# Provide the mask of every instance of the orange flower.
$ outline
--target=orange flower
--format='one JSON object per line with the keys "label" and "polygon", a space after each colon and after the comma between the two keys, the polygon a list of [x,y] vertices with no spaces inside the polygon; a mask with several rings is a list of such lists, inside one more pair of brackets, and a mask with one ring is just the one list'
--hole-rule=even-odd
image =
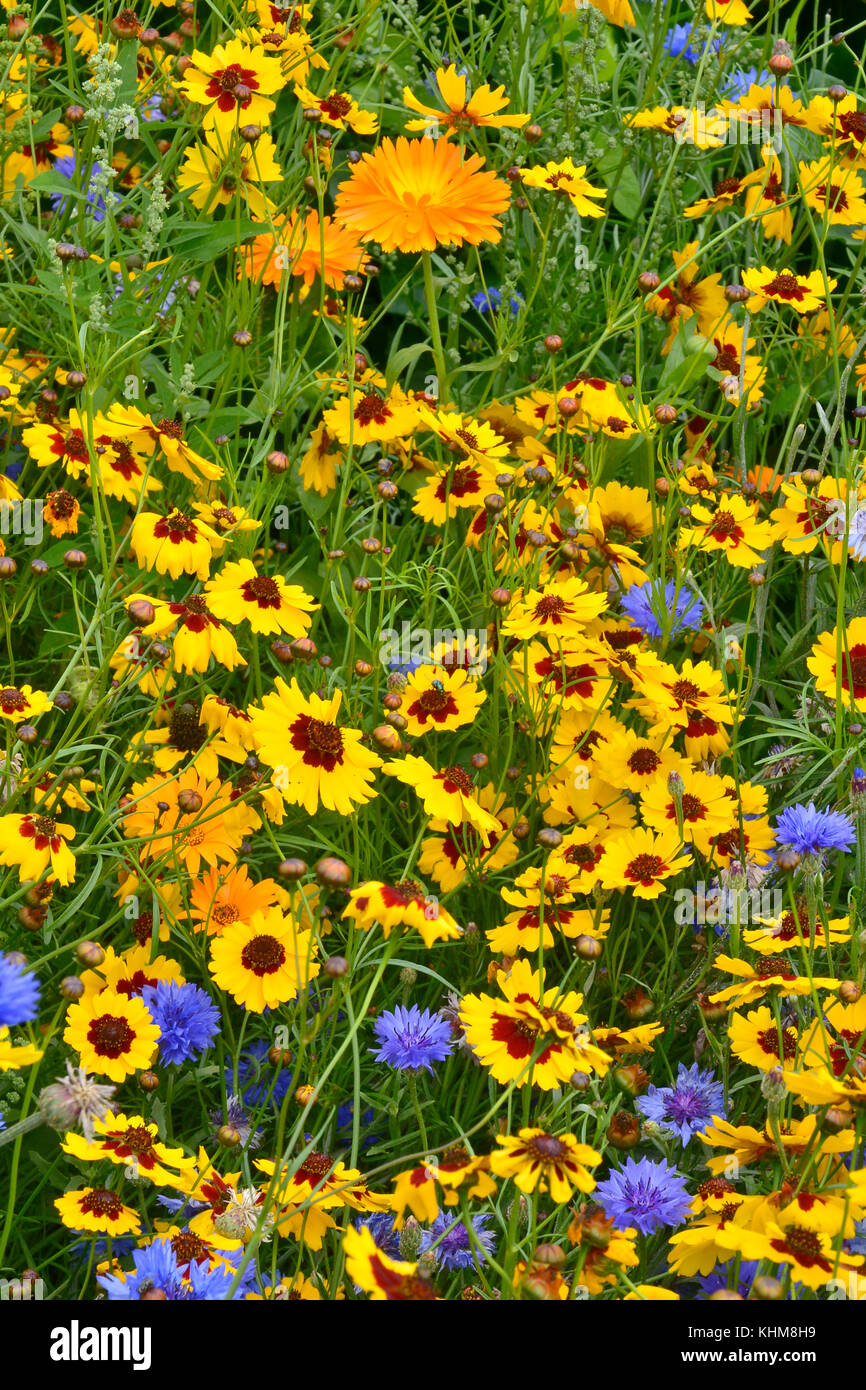
{"label": "orange flower", "polygon": [[374,152],[364,155],[348,180],[339,186],[336,201],[337,217],[363,241],[377,240],[385,251],[398,250],[407,252],[432,251],[440,244],[477,245],[483,241],[498,242],[501,236],[498,216],[510,205],[510,188],[492,172],[479,172],[485,160],[474,154],[462,161],[460,148],[445,140],[397,138],[396,142],[385,138]]}
{"label": "orange flower", "polygon": [[352,231],[326,216],[320,220],[318,209],[311,209],[302,221],[296,214],[274,222],[274,232],[255,237],[249,245],[242,248],[243,259],[238,269],[239,278],[243,275],[267,285],[279,287],[285,271],[301,278],[307,286],[311,286],[317,274],[321,275],[326,285],[336,290],[342,290],[345,274],[362,273],[368,259]]}

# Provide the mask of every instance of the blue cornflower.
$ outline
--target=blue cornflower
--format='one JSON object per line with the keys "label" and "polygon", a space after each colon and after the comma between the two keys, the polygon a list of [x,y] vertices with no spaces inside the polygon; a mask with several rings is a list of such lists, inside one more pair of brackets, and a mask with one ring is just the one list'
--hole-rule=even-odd
{"label": "blue cornflower", "polygon": [[[726,97],[735,100],[747,94],[750,87],[754,85],[763,86],[769,86],[775,90],[776,82],[775,76],[765,69],[759,71],[754,65],[746,69],[738,69],[732,72],[725,81],[723,90]],[[782,88],[787,88],[793,98],[798,95],[785,83]]]}
{"label": "blue cornflower", "polygon": [[[349,1100],[338,1107],[335,1123],[335,1129],[336,1135],[341,1142],[350,1143],[352,1134],[354,1106],[353,1101]],[[375,1112],[371,1107],[361,1112],[360,1122],[361,1144],[362,1149],[368,1148],[379,1141],[383,1136],[370,1132],[370,1127],[375,1121]]]}
{"label": "blue cornflower", "polygon": [[681,1224],[690,1212],[691,1200],[682,1175],[665,1160],[653,1161],[646,1158],[636,1161],[630,1156],[621,1170],[611,1172],[608,1178],[597,1185],[594,1196],[603,1208],[608,1219],[613,1220],[617,1228],[635,1227],[642,1234],[651,1234],[662,1227]]}
{"label": "blue cornflower", "polygon": [[6,1128],[6,1124],[4,1116],[1,1112],[0,1115],[0,1131],[5,1130]]}
{"label": "blue cornflower", "polygon": [[[108,1256],[108,1240],[100,1238],[95,1239],[91,1237],[73,1243],[70,1250],[76,1261],[83,1262],[92,1260],[95,1264]],[[116,1236],[111,1238],[111,1254],[114,1259],[121,1260],[132,1254],[138,1247],[135,1238],[123,1236]]]}
{"label": "blue cornflower", "polygon": [[375,1021],[374,1030],[380,1046],[378,1050],[370,1049],[376,1059],[401,1070],[416,1070],[425,1069],[432,1073],[432,1062],[443,1060],[451,1050],[451,1025],[437,1013],[427,1010],[421,1011],[414,1003],[409,1009],[399,1006],[393,1011],[386,1011]]}
{"label": "blue cornflower", "polygon": [[375,1213],[367,1217],[355,1221],[355,1227],[360,1230],[366,1227],[369,1231],[378,1249],[390,1258],[401,1259],[400,1246],[400,1231],[395,1228],[396,1217],[391,1213]]}
{"label": "blue cornflower", "polygon": [[141,117],[146,123],[163,122],[168,118],[162,110],[162,97],[158,94],[153,94],[146,99],[142,104],[140,111]]}
{"label": "blue cornflower", "polygon": [[292,1067],[283,1066],[275,1072],[271,1064],[264,1065],[271,1044],[265,1040],[256,1040],[246,1044],[238,1059],[237,1072],[237,1087],[235,1083],[233,1066],[228,1066],[225,1071],[226,1091],[230,1095],[239,1090],[244,1101],[249,1107],[257,1107],[264,1101],[272,1085],[271,1104],[278,1109],[292,1085]]}
{"label": "blue cornflower", "polygon": [[455,1227],[453,1213],[442,1212],[422,1235],[420,1253],[426,1253],[435,1244],[432,1255],[442,1267],[448,1270],[474,1268],[485,1262],[486,1256],[494,1251],[496,1244],[496,1234],[486,1228],[492,1217],[482,1214],[472,1219],[472,1231],[479,1248],[475,1256],[466,1223],[460,1220]]}
{"label": "blue cornflower", "polygon": [[835,849],[847,852],[856,841],[856,832],[853,824],[847,816],[829,809],[818,811],[812,801],[808,807],[798,804],[783,811],[777,820],[777,831],[779,843],[790,847],[801,854],[816,854],[823,850]]}
{"label": "blue cornflower", "polygon": [[[90,171],[90,181],[85,197],[86,206],[96,223],[105,220],[106,206],[102,193],[94,194],[93,189],[93,181],[101,171],[100,164],[94,164]],[[76,178],[77,162],[75,155],[57,157],[54,161],[54,169],[72,182]],[[61,214],[65,212],[69,199],[62,193],[58,192],[50,195],[53,208]],[[111,197],[115,203],[122,201],[119,194],[113,193]]]}
{"label": "blue cornflower", "polygon": [[9,960],[7,956],[0,954],[0,1027],[15,1026],[35,1019],[38,1008],[40,993],[40,986],[36,976],[23,965]]}
{"label": "blue cornflower", "polygon": [[675,1130],[684,1145],[716,1115],[724,1117],[724,1087],[716,1081],[714,1071],[702,1071],[696,1062],[688,1069],[680,1062],[676,1085],[664,1087],[650,1086],[646,1094],[638,1099],[637,1108],[644,1118]]}
{"label": "blue cornflower", "polygon": [[[502,292],[498,288],[490,287],[487,291],[479,290],[473,295],[471,301],[476,310],[482,314],[498,312],[502,308],[503,299]],[[524,303],[521,295],[517,294],[509,297],[509,306],[512,316],[516,316],[520,311]]]}
{"label": "blue cornflower", "polygon": [[[696,32],[694,24],[675,24],[666,34],[663,44],[664,52],[671,58],[681,57],[694,66],[703,54],[690,43]],[[720,51],[723,42],[721,38],[717,38],[711,43],[705,43],[702,52],[706,53],[708,49],[716,53]]]}
{"label": "blue cornflower", "polygon": [[179,1063],[198,1056],[210,1047],[219,1030],[220,1014],[209,995],[197,986],[190,983],[181,985],[173,981],[160,981],[156,986],[144,985],[141,994],[142,1000],[160,1029],[159,1050],[161,1061]]}
{"label": "blue cornflower", "polygon": [[700,598],[672,579],[661,588],[660,580],[656,579],[641,585],[633,585],[621,600],[621,608],[633,622],[652,638],[661,638],[663,629],[659,620],[662,620],[671,637],[686,631],[699,629],[703,616],[703,605]]}
{"label": "blue cornflower", "polygon": [[[122,1279],[114,1275],[97,1275],[97,1281],[106,1292],[110,1301],[124,1301],[139,1300],[144,1292],[156,1288],[164,1293],[168,1301],[224,1301],[234,1278],[234,1271],[221,1265],[211,1271],[206,1262],[179,1267],[169,1238],[157,1238],[151,1245],[137,1249],[133,1254],[134,1268]],[[233,1299],[242,1299],[244,1295],[240,1287],[233,1294]]]}

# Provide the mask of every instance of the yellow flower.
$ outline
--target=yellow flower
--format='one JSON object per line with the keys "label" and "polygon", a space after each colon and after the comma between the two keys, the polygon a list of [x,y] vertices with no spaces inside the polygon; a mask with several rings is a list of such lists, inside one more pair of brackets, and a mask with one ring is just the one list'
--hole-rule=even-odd
{"label": "yellow flower", "polygon": [[224,45],[217,45],[210,54],[194,49],[179,85],[180,89],[190,100],[207,108],[203,118],[203,128],[227,130],[246,125],[268,126],[275,103],[268,98],[284,84],[280,63],[261,44],[252,47],[234,37]]}
{"label": "yellow flower", "polygon": [[97,994],[84,997],[70,1007],[63,1037],[65,1042],[79,1054],[83,1068],[119,1083],[135,1072],[149,1068],[160,1036],[160,1029],[139,997],[123,995],[110,990],[104,990]]}
{"label": "yellow flower", "polygon": [[558,642],[582,635],[590,621],[600,615],[607,606],[606,596],[592,593],[584,582],[577,578],[567,578],[545,584],[544,590],[530,590],[514,601],[502,626],[502,636],[524,640],[541,634]]}
{"label": "yellow flower", "polygon": [[745,25],[753,16],[742,0],[706,0],[705,11],[707,18],[712,22],[718,22],[734,26]]}
{"label": "yellow flower", "polygon": [[605,198],[608,189],[593,186],[584,176],[586,172],[586,165],[576,166],[569,157],[557,162],[552,161],[543,166],[535,166],[521,170],[521,179],[526,186],[548,190],[567,197],[580,216],[599,217],[604,216],[604,210],[591,200]]}
{"label": "yellow flower", "polygon": [[243,198],[253,219],[265,220],[273,206],[258,186],[282,179],[282,172],[275,158],[276,147],[270,135],[262,133],[254,144],[244,143],[235,149],[227,147],[221,131],[208,131],[206,135],[206,143],[188,148],[177,176],[178,187],[189,194],[190,202],[197,208],[212,212],[215,207],[229,205],[237,195]]}
{"label": "yellow flower", "polygon": [[54,1201],[63,1223],[73,1231],[100,1232],[111,1236],[139,1234],[141,1225],[139,1216],[133,1209],[125,1205],[117,1193],[107,1188],[87,1188],[67,1193]]}
{"label": "yellow flower", "polygon": [[64,886],[75,879],[75,858],[65,841],[73,839],[74,831],[72,826],[58,822],[53,816],[29,813],[0,815],[0,865],[18,867],[20,882],[39,879],[46,870],[50,868],[51,876]]}
{"label": "yellow flower", "polygon": [[229,992],[238,1004],[250,1011],[258,1013],[294,999],[318,975],[320,967],[315,958],[318,945],[312,932],[298,930],[293,918],[276,907],[264,912],[254,912],[248,923],[237,921],[212,940],[210,970],[220,988]]}
{"label": "yellow flower", "polygon": [[692,863],[690,856],[681,852],[680,838],[675,829],[655,835],[651,830],[639,828],[611,838],[606,842],[600,880],[605,888],[622,890],[632,889],[636,898],[653,899],[664,893],[664,880],[678,874]]}
{"label": "yellow flower", "polygon": [[418,100],[407,86],[403,90],[403,102],[411,109],[421,113],[422,119],[407,122],[406,128],[414,132],[428,129],[432,125],[444,125],[446,139],[453,133],[470,131],[480,126],[498,128],[520,128],[530,119],[529,114],[501,115],[495,114],[508,104],[503,85],[493,90],[486,84],[471,92],[467,75],[458,72],[456,65],[452,63],[448,68],[438,67],[435,76],[436,85],[446,109],[429,106]]}
{"label": "yellow flower", "polygon": [[157,1186],[182,1186],[185,1181],[179,1178],[179,1174],[194,1167],[194,1157],[184,1157],[182,1149],[168,1147],[159,1141],[157,1124],[138,1116],[127,1116],[123,1113],[93,1120],[94,1138],[90,1141],[83,1135],[70,1130],[60,1148],[82,1162],[102,1161],[107,1159],[114,1164],[133,1167],[139,1176],[148,1178]]}
{"label": "yellow flower", "polygon": [[811,654],[807,659],[807,668],[816,679],[816,690],[833,701],[839,700],[849,708],[856,709],[866,704],[866,618],[860,617],[852,619],[840,636],[838,628],[821,634],[811,649]]}
{"label": "yellow flower", "polygon": [[572,1133],[554,1136],[540,1128],[529,1127],[519,1130],[517,1136],[496,1136],[502,1150],[490,1154],[490,1169],[500,1177],[510,1177],[523,1193],[549,1193],[553,1202],[561,1204],[570,1201],[575,1188],[584,1193],[592,1192],[597,1184],[587,1168],[600,1164],[603,1156],[589,1146],[578,1141]]}
{"label": "yellow flower", "polygon": [[373,1301],[436,1301],[436,1294],[430,1281],[419,1276],[416,1263],[394,1260],[380,1251],[367,1227],[358,1228],[349,1225],[342,1240],[346,1258],[346,1272],[349,1279],[370,1295]]}
{"label": "yellow flower", "polygon": [[37,1063],[42,1057],[44,1052],[30,1044],[14,1045],[11,1040],[9,1028],[5,1025],[0,1028],[0,1071],[16,1070]]}
{"label": "yellow flower", "polygon": [[235,624],[247,619],[253,632],[271,634],[282,632],[294,638],[305,637],[313,621],[309,615],[320,607],[298,585],[288,585],[281,575],[267,576],[259,574],[251,560],[243,559],[226,564],[205,586],[209,610],[217,617]]}
{"label": "yellow flower", "polygon": [[333,89],[324,98],[317,95],[301,84],[295,84],[294,94],[306,110],[318,111],[323,124],[339,130],[352,129],[356,134],[367,135],[375,134],[378,129],[378,118],[373,112],[362,110],[350,94]]}
{"label": "yellow flower", "polygon": [[31,723],[54,704],[47,692],[35,690],[28,684],[0,687],[0,717],[15,725],[25,721]]}
{"label": "yellow flower", "polygon": [[825,289],[824,279],[820,270],[814,271],[805,276],[799,276],[787,270],[777,272],[763,265],[760,270],[748,268],[742,272],[743,284],[752,292],[746,306],[750,313],[758,312],[770,301],[791,306],[797,313],[803,314],[826,307],[826,295],[836,288],[837,280],[829,278]]}
{"label": "yellow flower", "polygon": [[401,713],[407,722],[407,732],[413,738],[431,731],[453,730],[473,722],[486,695],[475,680],[460,668],[450,671],[442,666],[420,666],[408,676],[402,695],[403,701]]}
{"label": "yellow flower", "polygon": [[499,829],[499,820],[478,803],[475,784],[464,769],[454,766],[436,772],[424,758],[410,755],[384,764],[382,772],[413,788],[422,803],[427,814],[455,825],[469,824],[485,834]]}
{"label": "yellow flower", "polygon": [[757,504],[746,502],[739,494],[730,494],[720,499],[714,512],[699,504],[691,509],[691,519],[696,525],[683,527],[678,544],[679,550],[693,548],[709,552],[721,550],[729,564],[736,567],[749,568],[762,563],[762,552],[769,548],[773,540],[773,529],[769,522],[757,520]]}
{"label": "yellow flower", "polygon": [[183,573],[194,574],[202,581],[208,578],[213,550],[213,540],[220,540],[204,522],[192,518],[175,507],[166,513],[140,512],[133,522],[130,534],[130,547],[142,568],[168,574],[175,580]]}

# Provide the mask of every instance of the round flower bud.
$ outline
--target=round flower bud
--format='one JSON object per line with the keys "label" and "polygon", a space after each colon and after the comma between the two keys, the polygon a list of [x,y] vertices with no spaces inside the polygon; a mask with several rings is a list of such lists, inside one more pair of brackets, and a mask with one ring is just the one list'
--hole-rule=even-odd
{"label": "round flower bud", "polygon": [[132,601],[127,608],[127,614],[129,618],[136,626],[145,627],[151,624],[155,617],[155,609],[152,603],[144,599],[138,599]]}
{"label": "round flower bud", "polygon": [[484,752],[477,752],[471,756],[470,761],[472,766],[477,770],[482,770],[489,765],[489,758]]}
{"label": "round flower bud", "polygon": [[307,1106],[315,1097],[315,1091],[314,1087],[308,1084],[303,1084],[296,1089],[294,1096],[296,1103],[300,1106]]}
{"label": "round flower bud", "polygon": [[268,1057],[269,1061],[273,1067],[278,1068],[290,1065],[292,1058],[291,1050],[276,1046],[269,1048]]}
{"label": "round flower bud", "polygon": [[69,388],[76,391],[82,389],[86,384],[88,379],[86,373],[78,370],[72,370],[67,373],[67,384]]}
{"label": "round flower bud", "polygon": [[10,556],[0,556],[0,580],[11,579],[17,574],[17,562]]}
{"label": "round flower bud", "polygon": [[793,63],[792,58],[784,54],[781,53],[772,55],[768,62],[768,68],[775,76],[783,76],[789,73],[793,67]]}
{"label": "round flower bud", "polygon": [[35,743],[38,737],[38,731],[34,725],[25,723],[21,723],[17,729],[17,736],[19,741],[27,745]]}
{"label": "round flower bud", "polygon": [[371,737],[378,747],[389,754],[396,755],[402,751],[402,741],[398,731],[392,726],[388,724],[383,724],[376,727],[372,732]]}
{"label": "round flower bud", "polygon": [[740,303],[744,302],[751,297],[751,291],[745,286],[732,284],[725,287],[724,293],[726,300],[730,303]]}
{"label": "round flower bud", "polygon": [[388,479],[382,479],[377,485],[377,493],[384,501],[393,501],[398,495],[399,489],[396,483]]}
{"label": "round flower bud", "polygon": [[572,397],[568,396],[563,396],[558,402],[557,407],[559,414],[566,418],[570,418],[577,414],[580,408],[578,401]]}
{"label": "round flower bud", "polygon": [[748,574],[748,582],[750,587],[757,588],[763,587],[766,581],[765,575],[756,569],[751,569]]}
{"label": "round flower bud", "polygon": [[346,958],[336,954],[325,961],[322,968],[325,975],[335,979],[344,977],[349,971],[349,964]]}
{"label": "round flower bud", "polygon": [[550,354],[555,354],[560,352],[563,347],[563,339],[558,334],[551,334],[544,338],[544,346],[546,351]]}
{"label": "round flower bud", "polygon": [[342,860],[334,856],[326,856],[316,862],[315,869],[316,877],[321,885],[330,888],[348,888],[352,881],[352,873],[348,865]]}
{"label": "round flower bud", "polygon": [[502,512],[505,506],[505,498],[499,493],[489,493],[483,499],[485,510],[492,515],[496,515]]}
{"label": "round flower bud", "polygon": [[286,454],[281,451],[275,451],[269,453],[265,460],[265,465],[268,472],[274,475],[279,475],[285,473],[290,468],[290,463]]}
{"label": "round flower bud", "polygon": [[63,978],[60,983],[60,992],[64,998],[71,1000],[79,1000],[83,995],[85,990],[85,986],[79,977],[72,975]]}
{"label": "round flower bud", "polygon": [[801,861],[801,857],[798,852],[792,849],[782,849],[775,857],[775,862],[778,869],[783,873],[793,873],[799,866]]}
{"label": "round flower bud", "polygon": [[280,862],[277,871],[279,876],[284,879],[291,881],[297,881],[305,876],[308,870],[308,866],[304,860],[300,858],[288,858]]}
{"label": "round flower bud", "polygon": [[734,1290],[724,1289],[719,1289],[709,1295],[709,1301],[745,1301],[740,1293]]}
{"label": "round flower bud", "polygon": [[365,593],[369,591],[372,586],[371,580],[362,576],[353,579],[352,586],[355,591],[361,593]]}
{"label": "round flower bud", "polygon": [[657,290],[661,282],[660,277],[655,271],[643,271],[638,276],[637,282],[639,287],[643,292],[648,294]]}
{"label": "round flower bud", "polygon": [[599,959],[603,953],[602,943],[597,939],[587,935],[580,935],[575,939],[574,948],[577,956],[584,961],[593,962]]}
{"label": "round flower bud", "polygon": [[650,995],[640,986],[636,986],[622,997],[621,1003],[631,1021],[639,1021],[650,1016],[655,1010],[655,1005]]}
{"label": "round flower bud", "polygon": [[360,292],[363,287],[364,283],[363,277],[355,273],[346,273],[343,278],[343,286],[346,291],[352,293]]}
{"label": "round flower bud", "polygon": [[216,1136],[217,1143],[221,1146],[227,1148],[236,1148],[241,1144],[242,1138],[241,1134],[235,1127],[230,1124],[224,1124],[218,1130]]}
{"label": "round flower bud", "polygon": [[82,551],[78,549],[70,549],[63,553],[63,563],[67,569],[77,570],[82,569],[88,564],[87,555]]}
{"label": "round flower bud", "polygon": [[491,602],[497,607],[505,607],[511,602],[511,591],[503,587],[497,587],[491,592],[490,597]]}
{"label": "round flower bud", "polygon": [[253,334],[247,329],[236,329],[232,335],[232,340],[235,345],[241,348],[245,348],[251,345],[253,340]]}
{"label": "round flower bud", "polygon": [[103,949],[97,942],[90,940],[80,942],[76,949],[76,957],[80,963],[92,969],[96,969],[102,964],[105,958],[105,953]]}
{"label": "round flower bud", "polygon": [[661,404],[654,409],[654,417],[659,424],[666,425],[674,423],[677,419],[678,412],[674,406],[670,404]]}
{"label": "round flower bud", "polygon": [[34,578],[39,579],[43,577],[50,572],[50,566],[45,560],[38,558],[30,562],[30,570],[31,574]]}
{"label": "round flower bud", "polygon": [[[833,103],[837,103],[845,99],[847,95],[847,89],[840,84],[832,84],[828,90],[828,96]],[[841,41],[844,39],[844,35],[835,37]]]}
{"label": "round flower bud", "polygon": [[184,814],[193,814],[201,810],[203,803],[201,795],[196,791],[192,789],[183,789],[178,794],[177,801],[178,807]]}
{"label": "round flower bud", "polygon": [[57,244],[55,248],[55,254],[58,260],[65,264],[68,264],[80,259],[79,254],[80,249],[75,244],[63,241]]}
{"label": "round flower bud", "polygon": [[562,844],[563,838],[562,833],[554,828],[550,827],[545,827],[540,830],[536,836],[536,844],[541,848],[547,850],[556,850]]}
{"label": "round flower bud", "polygon": [[292,641],[291,645],[291,649],[295,658],[305,662],[309,662],[318,655],[318,649],[315,643],[310,638],[299,638]]}
{"label": "round flower bud", "polygon": [[85,119],[86,113],[85,108],[78,104],[73,104],[65,109],[64,118],[67,123],[73,125],[78,124]]}
{"label": "round flower bud", "polygon": [[402,704],[402,696],[395,691],[387,693],[383,700],[383,706],[388,711],[394,711],[399,710]]}
{"label": "round flower bud", "polygon": [[612,1078],[619,1089],[628,1095],[634,1097],[646,1090],[650,1080],[649,1075],[639,1063],[632,1063],[627,1065],[620,1065],[615,1068],[612,1074]]}
{"label": "round flower bud", "polygon": [[861,999],[862,992],[855,980],[847,979],[841,982],[838,989],[838,996],[843,1003],[848,1004],[855,1004]]}
{"label": "round flower bud", "polygon": [[26,906],[18,910],[18,919],[22,927],[26,930],[35,932],[40,930],[44,924],[46,915],[46,910],[42,908]]}
{"label": "round flower bud", "polygon": [[146,1071],[141,1073],[138,1079],[138,1083],[140,1088],[147,1093],[154,1093],[159,1087],[160,1081],[158,1075],[152,1071]]}

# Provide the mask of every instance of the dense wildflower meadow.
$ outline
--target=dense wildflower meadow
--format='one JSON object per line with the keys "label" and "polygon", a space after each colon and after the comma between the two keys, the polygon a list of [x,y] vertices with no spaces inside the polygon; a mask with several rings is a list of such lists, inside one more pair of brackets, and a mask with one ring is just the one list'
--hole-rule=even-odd
{"label": "dense wildflower meadow", "polygon": [[314,0],[188,0],[127,8],[1,0],[0,442],[0,1297],[54,1301],[831,1301],[866,1297],[866,193],[866,10],[855,0],[830,20],[810,4],[735,0]]}

